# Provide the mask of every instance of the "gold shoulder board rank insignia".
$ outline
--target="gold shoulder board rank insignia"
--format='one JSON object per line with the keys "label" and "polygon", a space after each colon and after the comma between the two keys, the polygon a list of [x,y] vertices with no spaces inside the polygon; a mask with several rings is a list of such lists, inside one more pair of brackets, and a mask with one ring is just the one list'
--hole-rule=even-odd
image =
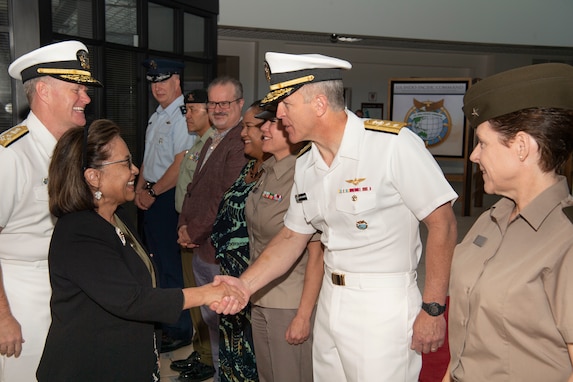
{"label": "gold shoulder board rank insignia", "polygon": [[383,120],[370,119],[364,121],[364,126],[366,130],[382,132],[394,134],[398,134],[401,129],[407,125],[408,123]]}
{"label": "gold shoulder board rank insignia", "polygon": [[29,131],[26,126],[21,125],[15,126],[0,134],[0,146],[7,147],[28,133]]}
{"label": "gold shoulder board rank insignia", "polygon": [[309,142],[301,149],[297,155],[297,158],[305,154],[310,151],[311,147],[311,143]]}

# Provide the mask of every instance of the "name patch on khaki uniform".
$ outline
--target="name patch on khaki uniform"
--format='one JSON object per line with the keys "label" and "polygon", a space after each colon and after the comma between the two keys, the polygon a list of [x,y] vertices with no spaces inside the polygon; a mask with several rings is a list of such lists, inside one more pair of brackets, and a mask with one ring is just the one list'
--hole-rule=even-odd
{"label": "name patch on khaki uniform", "polygon": [[384,120],[369,119],[364,121],[364,127],[366,130],[382,132],[394,134],[398,134],[401,129],[408,125],[403,122],[399,122]]}
{"label": "name patch on khaki uniform", "polygon": [[26,135],[29,131],[26,126],[15,126],[8,130],[0,134],[0,146],[7,147],[22,137]]}

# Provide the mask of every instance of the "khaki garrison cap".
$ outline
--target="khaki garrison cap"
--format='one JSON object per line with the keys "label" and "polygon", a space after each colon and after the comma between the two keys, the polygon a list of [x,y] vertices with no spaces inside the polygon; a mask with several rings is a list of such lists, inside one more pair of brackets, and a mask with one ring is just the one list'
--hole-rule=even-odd
{"label": "khaki garrison cap", "polygon": [[81,84],[88,86],[93,86],[102,87],[101,83],[91,75],[87,47],[82,43],[78,41],[65,41],[41,47],[18,58],[9,66],[8,71],[11,77],[18,80],[26,81],[37,77],[46,76],[50,76],[63,81]]}
{"label": "khaki garrison cap", "polygon": [[206,90],[202,89],[195,89],[185,94],[184,101],[185,104],[192,103],[207,103],[208,99],[208,95]]}
{"label": "khaki garrison cap", "polygon": [[287,97],[305,84],[323,81],[342,79],[342,70],[348,70],[353,66],[347,61],[318,54],[291,54],[272,52],[265,53],[265,75],[270,85],[270,91],[262,101],[263,105],[269,103],[277,103],[281,100]]}
{"label": "khaki garrison cap", "polygon": [[528,108],[542,107],[568,109],[573,109],[573,66],[559,63],[548,63],[522,67],[506,71],[489,77],[473,85],[465,94],[463,110],[466,117],[474,128],[480,124],[493,118]]}

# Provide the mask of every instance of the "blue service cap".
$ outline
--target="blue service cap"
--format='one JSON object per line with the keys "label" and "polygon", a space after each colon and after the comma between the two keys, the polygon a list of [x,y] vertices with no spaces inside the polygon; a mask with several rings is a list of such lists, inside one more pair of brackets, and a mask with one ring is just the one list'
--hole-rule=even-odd
{"label": "blue service cap", "polygon": [[147,68],[147,72],[146,77],[147,80],[154,83],[164,81],[170,78],[174,74],[181,74],[181,73],[185,65],[181,62],[163,59],[148,59],[144,61],[143,60],[142,65]]}

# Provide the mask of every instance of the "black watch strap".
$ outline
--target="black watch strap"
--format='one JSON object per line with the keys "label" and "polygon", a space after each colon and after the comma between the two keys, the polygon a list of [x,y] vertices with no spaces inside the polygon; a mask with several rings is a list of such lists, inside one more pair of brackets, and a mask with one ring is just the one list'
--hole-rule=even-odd
{"label": "black watch strap", "polygon": [[432,302],[428,303],[422,302],[422,309],[431,316],[438,316],[444,313],[446,309],[446,305],[441,305],[436,302]]}
{"label": "black watch strap", "polygon": [[147,190],[148,194],[154,198],[158,197],[157,196],[157,195],[153,189],[153,187],[155,184],[154,182],[150,182],[146,181],[144,189]]}

